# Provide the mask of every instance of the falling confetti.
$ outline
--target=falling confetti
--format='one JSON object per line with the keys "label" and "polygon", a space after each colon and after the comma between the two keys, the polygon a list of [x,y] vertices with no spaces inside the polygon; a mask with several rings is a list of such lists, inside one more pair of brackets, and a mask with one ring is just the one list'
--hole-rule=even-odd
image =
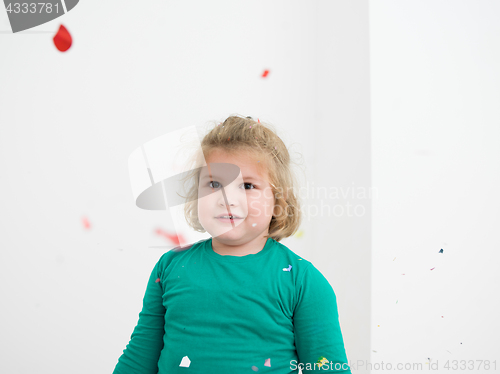
{"label": "falling confetti", "polygon": [[258,367],[254,366],[252,366],[252,370],[254,371],[258,371],[259,370]]}
{"label": "falling confetti", "polygon": [[156,283],[160,282],[160,278],[157,278],[155,282]]}
{"label": "falling confetti", "polygon": [[396,258],[396,257],[393,259],[393,262]]}
{"label": "falling confetti", "polygon": [[258,224],[254,223],[253,222],[252,227],[254,227]]}
{"label": "falling confetti", "polygon": [[376,353],[378,352],[374,350],[373,350],[372,351]]}
{"label": "falling confetti", "polygon": [[429,269],[431,270],[435,269],[435,267],[431,268],[433,269]]}
{"label": "falling confetti", "polygon": [[297,232],[297,233],[293,236],[299,238],[303,236],[304,232],[305,231],[301,230]]}
{"label": "falling confetti", "polygon": [[444,252],[443,249],[440,249],[439,253],[443,253]]}
{"label": "falling confetti", "polygon": [[267,77],[268,73],[269,75],[269,70],[264,70],[263,75],[262,73],[262,77]]}
{"label": "falling confetti", "polygon": [[329,362],[324,356],[322,356],[318,359],[317,363],[319,364],[318,366],[320,367]]}
{"label": "falling confetti", "polygon": [[164,237],[175,245],[180,245],[180,241],[184,241],[182,236],[180,235],[174,234],[170,234],[160,229],[155,230],[156,234],[164,236]]}
{"label": "falling confetti", "polygon": [[82,220],[82,222],[84,226],[86,229],[90,229],[90,224],[87,218],[85,217],[83,217]]}
{"label": "falling confetti", "polygon": [[289,271],[290,272],[292,267],[293,266],[289,264],[289,267],[287,268],[283,268],[283,271]]}
{"label": "falling confetti", "polygon": [[64,52],[68,50],[71,47],[72,43],[72,38],[68,30],[61,24],[58,31],[54,37],[53,36],[53,41],[56,47],[59,51]]}
{"label": "falling confetti", "polygon": [[269,358],[265,360],[265,362],[264,366],[271,367],[270,358]]}
{"label": "falling confetti", "polygon": [[190,366],[190,362],[191,362],[189,358],[187,357],[189,356],[184,356],[182,359],[181,364],[178,366],[183,367],[188,367]]}

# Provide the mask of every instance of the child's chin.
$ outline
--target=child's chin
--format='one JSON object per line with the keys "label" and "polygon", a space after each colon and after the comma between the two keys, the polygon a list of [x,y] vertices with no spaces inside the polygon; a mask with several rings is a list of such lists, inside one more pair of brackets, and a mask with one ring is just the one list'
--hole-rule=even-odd
{"label": "child's chin", "polygon": [[244,232],[238,229],[238,227],[227,229],[223,229],[219,228],[212,228],[212,230],[207,230],[212,237],[231,238],[238,238],[242,236]]}

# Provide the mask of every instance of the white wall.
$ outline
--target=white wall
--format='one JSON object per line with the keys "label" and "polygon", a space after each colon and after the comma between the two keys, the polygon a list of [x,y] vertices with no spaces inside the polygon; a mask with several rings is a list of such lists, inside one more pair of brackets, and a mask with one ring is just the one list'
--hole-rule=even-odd
{"label": "white wall", "polygon": [[[293,2],[285,1],[147,2],[144,7],[118,1],[101,3],[86,0],[62,18],[21,34],[0,33],[0,294],[3,302],[0,314],[0,372],[21,373],[111,372],[137,321],[149,272],[165,249],[149,247],[167,244],[153,230],[174,227],[165,212],[142,211],[133,205],[127,166],[128,154],[143,143],[175,129],[222,119],[233,113],[256,116],[275,124],[285,142],[304,157],[306,190],[305,208],[312,214],[303,223],[303,237],[285,239],[283,243],[312,262],[326,275],[336,292],[347,354],[350,362],[421,364],[427,370],[429,357],[442,373],[447,360],[498,360],[498,292],[497,253],[500,243],[494,232],[498,229],[499,139],[498,120],[500,48],[498,42],[500,5],[494,1],[376,1],[339,1]],[[57,52],[51,39],[61,22],[74,36],[74,46],[66,53]],[[84,230],[80,217],[88,216],[93,228]],[[314,213],[323,206],[337,207],[333,212]],[[272,71],[266,80],[259,76],[266,67]],[[348,196],[332,199],[332,190]],[[361,365],[354,365],[353,372],[365,373]],[[312,197],[325,189],[330,195]]]}
{"label": "white wall", "polygon": [[[500,60],[500,3],[496,1],[414,1],[379,0],[370,3],[370,41],[372,120],[372,183],[380,194],[373,204],[372,363],[392,363],[392,371],[374,367],[374,372],[394,372],[398,363],[408,364],[421,363],[424,371],[431,364],[434,373],[498,372],[500,362],[498,338],[500,332],[498,287],[500,276],[497,270],[500,242],[498,235],[500,200],[499,194],[500,146],[499,114]],[[475,360],[496,360],[496,369],[491,365],[488,371]],[[407,366],[405,372],[417,373],[418,369]],[[457,360],[454,371],[452,360]]]}
{"label": "white wall", "polygon": [[[134,206],[128,172],[128,155],[138,146],[165,133],[191,125],[202,126],[209,120],[222,120],[234,113],[256,117],[275,124],[285,143],[291,145],[292,156],[304,164],[304,179],[320,186],[350,184],[353,176],[346,171],[358,171],[360,184],[368,184],[368,153],[341,164],[330,163],[331,138],[348,150],[368,147],[368,2],[357,3],[278,1],[178,1],[141,3],[86,0],[62,18],[18,34],[0,33],[0,209],[0,292],[4,306],[0,312],[1,373],[66,373],[111,372],[125,347],[136,324],[149,273],[165,249],[149,247],[168,244],[153,231],[175,227],[165,212],[143,211]],[[355,230],[341,230],[343,217],[337,218],[334,231],[327,219],[317,216],[303,222],[304,236],[283,240],[283,244],[311,261],[326,275],[337,294],[346,350],[350,360],[368,354],[369,288],[369,261],[355,268],[355,259],[361,251],[369,256],[368,214],[348,225],[361,225]],[[73,46],[66,54],[56,50],[51,39],[62,22],[73,36]],[[80,219],[87,216],[92,226],[86,231]],[[348,87],[356,75],[362,75],[355,87]],[[348,129],[353,125],[363,132],[358,136]],[[263,69],[271,69],[267,79],[260,78]],[[356,237],[363,237],[363,246],[356,246]],[[364,276],[364,282],[351,282]],[[317,204],[312,198],[306,205]]]}

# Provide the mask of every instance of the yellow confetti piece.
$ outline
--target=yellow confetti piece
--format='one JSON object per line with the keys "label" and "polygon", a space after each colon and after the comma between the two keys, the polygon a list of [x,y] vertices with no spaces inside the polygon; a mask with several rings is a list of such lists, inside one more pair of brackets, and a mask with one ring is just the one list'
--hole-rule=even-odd
{"label": "yellow confetti piece", "polygon": [[303,230],[300,230],[293,236],[299,238],[303,236],[304,232]]}
{"label": "yellow confetti piece", "polygon": [[318,359],[317,363],[319,364],[318,367],[320,367],[330,362],[323,356],[322,356]]}

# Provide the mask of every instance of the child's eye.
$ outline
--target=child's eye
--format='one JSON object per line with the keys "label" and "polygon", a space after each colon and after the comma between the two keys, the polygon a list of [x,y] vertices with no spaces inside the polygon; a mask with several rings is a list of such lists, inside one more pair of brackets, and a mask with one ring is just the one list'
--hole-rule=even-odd
{"label": "child's eye", "polygon": [[218,187],[210,186],[212,183],[217,184],[219,184],[219,182],[215,181],[210,181],[209,184],[210,187],[215,188],[220,188]]}
{"label": "child's eye", "polygon": [[[216,181],[210,181],[209,184],[210,187],[215,188],[220,188],[220,183]],[[242,185],[249,185],[253,187],[254,188],[250,188],[250,189],[254,189],[257,187],[251,183],[245,183]],[[217,187],[211,185],[216,183]]]}

